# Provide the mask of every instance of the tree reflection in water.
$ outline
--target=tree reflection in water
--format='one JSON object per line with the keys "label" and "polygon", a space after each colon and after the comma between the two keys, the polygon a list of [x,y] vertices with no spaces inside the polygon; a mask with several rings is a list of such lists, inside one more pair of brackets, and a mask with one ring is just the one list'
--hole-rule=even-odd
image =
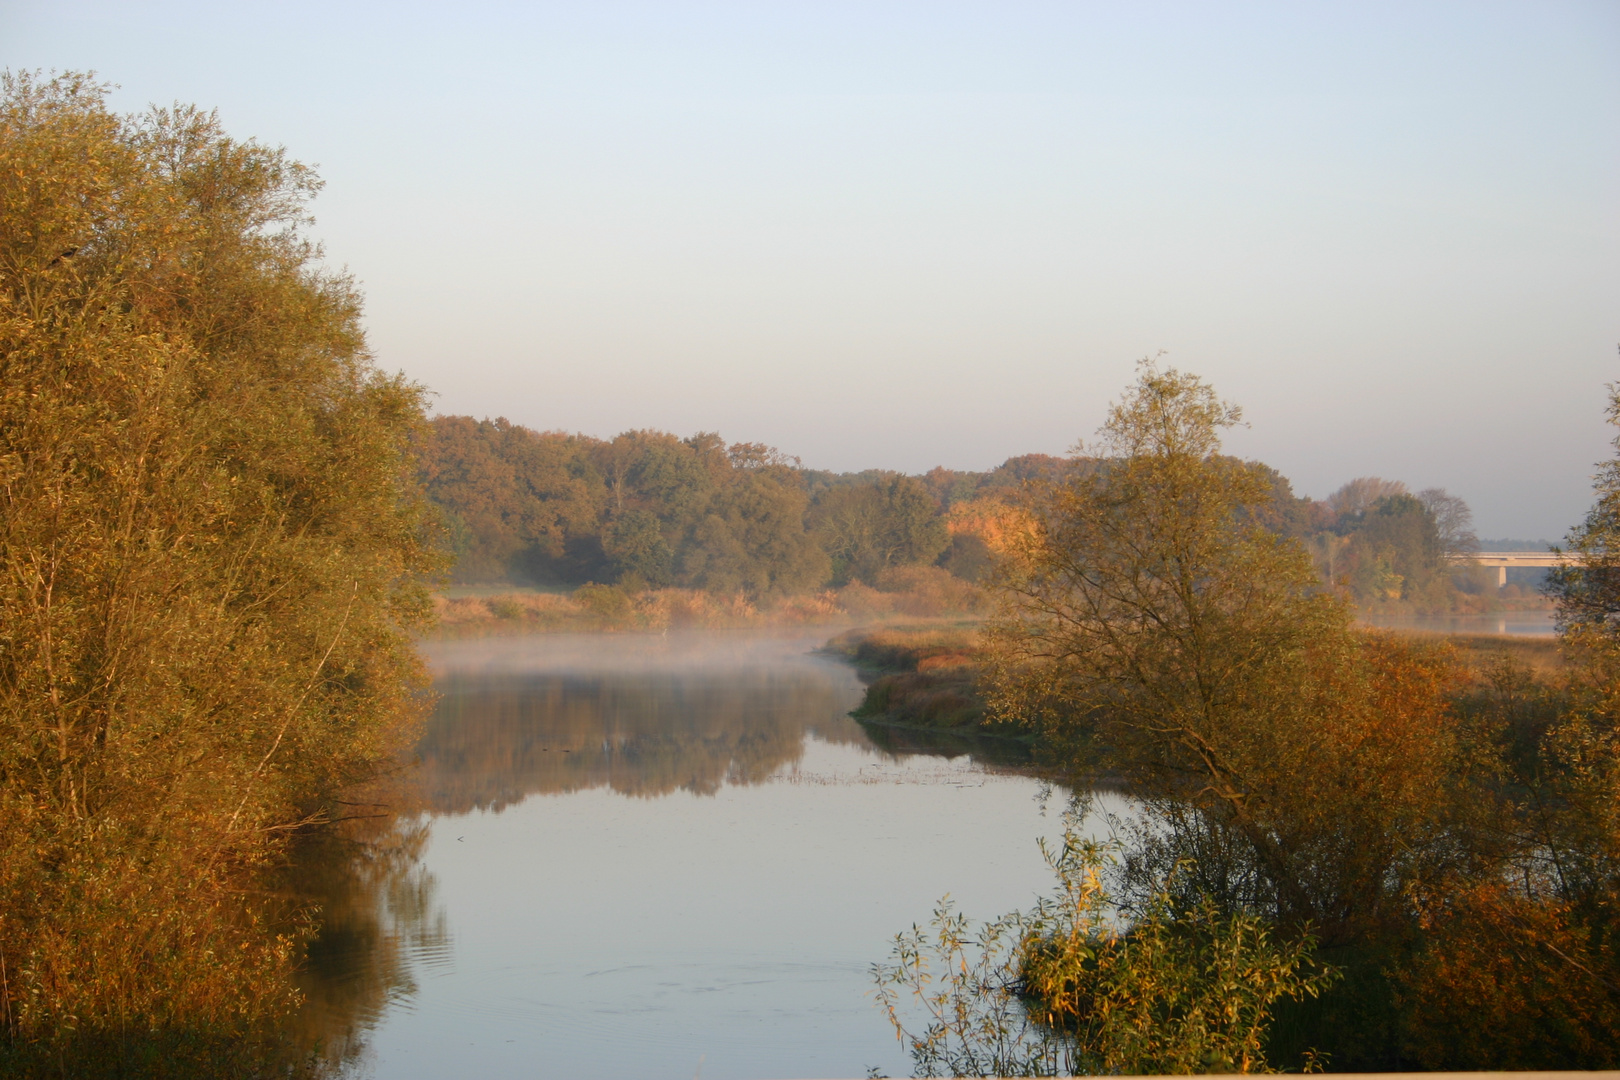
{"label": "tree reflection in water", "polygon": [[542,648],[463,648],[438,654],[440,703],[419,746],[421,791],[435,813],[499,810],[534,794],[556,794],[603,787],[631,796],[656,797],[679,790],[711,795],[727,784],[756,784],[802,756],[805,736],[812,732],[825,741],[874,746],[847,713],[860,699],[859,682],[845,665],[809,655],[814,640],[692,635],[674,638],[555,639]]}
{"label": "tree reflection in water", "polygon": [[427,821],[418,814],[413,785],[396,777],[383,791],[371,791],[354,819],[301,843],[286,871],[290,890],[302,906],[317,905],[317,933],[308,943],[298,982],[304,1001],[293,1035],[294,1043],[313,1059],[314,1073],[339,1075],[365,1058],[367,1033],[391,1005],[411,998],[417,991],[416,972],[449,960],[451,940],[443,907],[436,900],[436,880],[418,860],[430,834]]}
{"label": "tree reflection in water", "polygon": [[849,697],[818,672],[741,671],[730,673],[624,675],[512,674],[448,678],[440,685],[445,697],[420,746],[423,791],[436,811],[500,810],[533,794],[553,794],[605,787],[629,796],[656,797],[680,790],[708,796],[727,784],[757,784],[802,755],[805,735],[812,730],[826,740],[871,745],[854,723],[840,718]]}
{"label": "tree reflection in water", "polygon": [[351,832],[308,845],[292,872],[297,891],[321,904],[321,929],[309,948],[304,983],[304,1045],[319,1044],[326,1069],[338,1072],[363,1060],[365,1035],[391,1005],[413,996],[421,967],[449,961],[451,943],[445,912],[434,899],[434,880],[417,861],[435,815],[502,810],[535,795],[568,793],[604,787],[631,797],[654,798],[681,791],[710,796],[726,785],[760,784],[802,757],[807,735],[888,756],[970,753],[1012,764],[1021,747],[938,744],[938,735],[865,729],[847,714],[862,698],[855,672],[840,661],[810,655],[822,638],[766,638],[711,634],[668,637],[553,637],[439,644],[430,648],[440,700],[418,746],[418,763],[358,810]]}

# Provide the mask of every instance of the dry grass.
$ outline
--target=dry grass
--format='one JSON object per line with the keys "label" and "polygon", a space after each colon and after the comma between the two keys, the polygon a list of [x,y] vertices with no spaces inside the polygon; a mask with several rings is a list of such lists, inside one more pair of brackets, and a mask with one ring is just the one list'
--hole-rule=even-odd
{"label": "dry grass", "polygon": [[855,621],[976,614],[987,606],[983,591],[934,567],[906,567],[885,573],[875,588],[860,584],[808,594],[757,600],[741,594],[723,595],[684,589],[628,591],[617,586],[586,585],[568,594],[517,592],[478,597],[435,597],[437,623],[433,637],[454,638],[527,633],[657,631],[675,628],[720,629],[846,625]]}
{"label": "dry grass", "polygon": [[1564,660],[1557,637],[1495,634],[1450,634],[1428,631],[1404,630],[1383,630],[1378,632],[1429,639],[1449,645],[1470,678],[1478,678],[1505,658],[1526,669],[1541,681],[1557,681],[1565,672]]}
{"label": "dry grass", "polygon": [[976,623],[959,621],[950,624],[898,625],[862,628],[838,636],[828,643],[827,650],[846,657],[873,678],[862,704],[853,715],[870,722],[963,734],[1022,735],[1021,731],[987,722],[979,679],[983,655]]}
{"label": "dry grass", "polygon": [[1465,666],[1472,672],[1478,672],[1497,659],[1506,656],[1525,666],[1539,679],[1547,680],[1561,675],[1564,669],[1564,661],[1557,638],[1499,635],[1459,635],[1450,635],[1448,640]]}
{"label": "dry grass", "polygon": [[859,628],[837,636],[828,643],[827,648],[863,668],[884,673],[902,673],[977,666],[982,661],[977,621],[958,620],[946,623],[896,624]]}

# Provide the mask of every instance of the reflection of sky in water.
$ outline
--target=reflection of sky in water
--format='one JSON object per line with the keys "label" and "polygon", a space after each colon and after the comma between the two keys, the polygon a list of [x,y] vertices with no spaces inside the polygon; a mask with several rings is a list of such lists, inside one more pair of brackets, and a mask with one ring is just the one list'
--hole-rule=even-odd
{"label": "reflection of sky in water", "polygon": [[1492,634],[1496,635],[1549,637],[1555,634],[1552,611],[1521,611],[1491,614],[1415,616],[1409,615],[1365,616],[1363,622],[1380,628],[1451,634]]}
{"label": "reflection of sky in water", "polygon": [[[515,704],[510,681],[478,711],[463,706],[456,726],[484,731],[438,732],[442,753],[425,767],[448,812],[436,817],[422,864],[435,876],[453,944],[448,957],[417,969],[418,993],[387,1012],[372,1035],[368,1070],[380,1077],[689,1077],[777,1076],[861,1076],[874,1064],[897,1076],[909,1072],[908,1058],[869,996],[871,962],[887,959],[893,934],[926,917],[947,891],[971,916],[986,917],[1028,905],[1051,883],[1034,838],[1057,833],[1060,798],[1043,808],[1034,779],[991,772],[964,757],[886,756],[842,715],[859,700],[859,686],[848,668],[806,655],[804,640],[731,641],[718,652],[689,641],[649,654],[649,639],[596,639],[581,654],[576,641],[539,639],[436,657],[441,677],[475,668],[496,680],[523,673],[545,710]],[[657,774],[650,786],[610,773],[639,761]],[[556,767],[556,748],[594,751],[595,761]],[[719,758],[758,752],[743,776]],[[545,679],[564,672],[579,694],[559,694]],[[589,739],[580,700],[603,710]],[[450,776],[460,760],[483,779]],[[621,706],[642,710],[640,718],[612,714]],[[739,700],[723,700],[728,680]],[[615,686],[616,670],[634,685]]]}

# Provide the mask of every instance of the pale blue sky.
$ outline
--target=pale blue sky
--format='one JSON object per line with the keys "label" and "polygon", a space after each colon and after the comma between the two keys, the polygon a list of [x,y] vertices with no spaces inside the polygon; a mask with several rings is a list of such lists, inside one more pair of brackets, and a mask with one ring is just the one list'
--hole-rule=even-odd
{"label": "pale blue sky", "polygon": [[1620,3],[970,4],[216,4],[0,0],[0,66],[97,70],[125,109],[180,99],[218,108],[230,132],[285,145],[328,181],[315,209],[329,257],[362,280],[378,360],[433,387],[440,409],[602,435],[640,426],[773,443],[819,468],[986,468],[1017,452],[1061,452],[1094,430],[1140,356],[1160,351],[1245,406],[1251,423],[1228,447],[1273,464],[1318,498],[1351,476],[1375,474],[1463,494],[1485,535],[1560,535],[1589,506],[1592,463],[1608,454],[1602,387],[1620,371]]}

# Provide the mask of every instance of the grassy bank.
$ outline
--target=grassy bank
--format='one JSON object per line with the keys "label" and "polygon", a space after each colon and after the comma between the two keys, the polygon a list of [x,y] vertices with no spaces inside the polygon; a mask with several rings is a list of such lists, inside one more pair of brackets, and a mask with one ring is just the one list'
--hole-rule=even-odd
{"label": "grassy bank", "polygon": [[1454,634],[1443,636],[1456,652],[1463,666],[1471,673],[1477,675],[1505,656],[1528,668],[1538,677],[1547,678],[1561,670],[1562,663],[1558,640],[1551,636],[1538,637],[1486,634]]}
{"label": "grassy bank", "polygon": [[979,683],[983,660],[979,644],[977,619],[921,624],[900,624],[851,630],[832,639],[825,648],[855,665],[869,685],[864,700],[852,715],[867,724],[968,737],[988,737],[1030,744],[1033,736],[1015,726],[989,721]]}
{"label": "grassy bank", "polygon": [[857,584],[805,594],[762,598],[685,589],[627,589],[620,586],[589,584],[565,593],[513,589],[474,595],[438,595],[434,601],[437,624],[431,635],[439,639],[534,633],[661,631],[672,629],[731,629],[812,626],[846,626],[855,622],[880,622],[892,619],[938,618],[951,615],[972,617],[986,609],[984,591],[935,567],[910,567],[887,576],[883,590]]}
{"label": "grassy bank", "polygon": [[[865,698],[853,715],[868,724],[962,736],[1012,738],[1031,745],[1035,736],[1017,727],[988,720],[980,681],[984,659],[979,640],[978,618],[943,619],[926,622],[895,623],[851,629],[832,638],[824,648],[854,665],[868,684]],[[1483,682],[1506,658],[1543,681],[1555,676],[1562,663],[1555,638],[1476,634],[1424,635],[1445,638],[1470,682]],[[1403,631],[1374,631],[1389,633],[1418,633]]]}

